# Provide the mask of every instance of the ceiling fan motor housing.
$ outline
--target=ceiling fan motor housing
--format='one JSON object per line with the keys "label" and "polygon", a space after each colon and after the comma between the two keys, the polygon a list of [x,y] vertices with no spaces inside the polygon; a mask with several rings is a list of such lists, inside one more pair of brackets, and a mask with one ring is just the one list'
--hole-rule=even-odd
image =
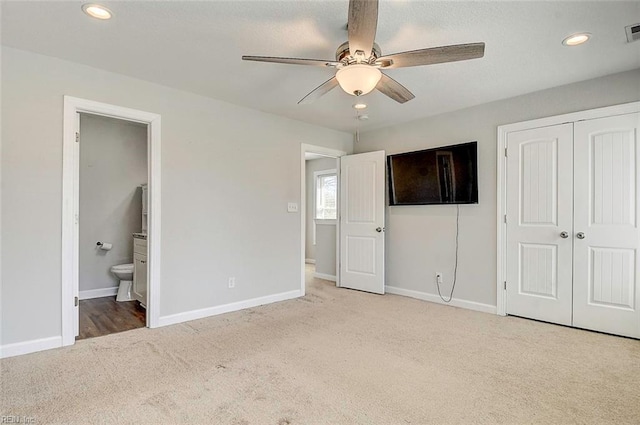
{"label": "ceiling fan motor housing", "polygon": [[[336,53],[336,61],[343,63],[345,66],[351,64],[358,63],[357,57],[350,52],[349,47],[349,43],[350,42],[346,41],[337,48]],[[361,63],[365,63],[373,65],[376,61],[378,57],[381,57],[381,50],[378,44],[374,42],[370,57],[360,62]]]}

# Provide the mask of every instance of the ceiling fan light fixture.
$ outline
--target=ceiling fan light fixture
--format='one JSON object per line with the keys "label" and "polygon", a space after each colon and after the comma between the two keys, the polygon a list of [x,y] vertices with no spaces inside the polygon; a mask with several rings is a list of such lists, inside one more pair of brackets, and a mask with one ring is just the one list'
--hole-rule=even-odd
{"label": "ceiling fan light fixture", "polygon": [[111,18],[113,14],[110,10],[103,6],[96,4],[92,4],[88,3],[81,6],[84,13],[91,17],[102,20],[107,20]]}
{"label": "ceiling fan light fixture", "polygon": [[565,38],[562,42],[563,45],[568,46],[576,46],[582,44],[586,42],[590,39],[591,35],[590,33],[576,33],[569,36]]}
{"label": "ceiling fan light fixture", "polygon": [[365,95],[371,92],[376,87],[382,76],[382,74],[379,69],[370,65],[360,64],[352,64],[338,70],[335,76],[341,88],[348,94],[356,96]]}

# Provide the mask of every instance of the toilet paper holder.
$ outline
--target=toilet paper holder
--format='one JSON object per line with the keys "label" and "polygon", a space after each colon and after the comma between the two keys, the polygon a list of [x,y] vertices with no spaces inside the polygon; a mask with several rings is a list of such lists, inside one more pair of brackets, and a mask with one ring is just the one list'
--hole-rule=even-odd
{"label": "toilet paper holder", "polygon": [[96,244],[97,248],[104,251],[108,251],[112,249],[112,247],[113,247],[111,243],[109,243],[98,241]]}

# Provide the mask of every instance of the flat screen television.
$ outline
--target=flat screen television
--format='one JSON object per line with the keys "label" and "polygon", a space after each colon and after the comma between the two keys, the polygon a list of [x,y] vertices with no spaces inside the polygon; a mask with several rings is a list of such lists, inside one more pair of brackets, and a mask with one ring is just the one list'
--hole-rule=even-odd
{"label": "flat screen television", "polygon": [[467,143],[424,150],[390,155],[387,158],[390,197],[389,202],[390,206],[407,205],[465,204],[478,203],[477,164],[477,141]]}

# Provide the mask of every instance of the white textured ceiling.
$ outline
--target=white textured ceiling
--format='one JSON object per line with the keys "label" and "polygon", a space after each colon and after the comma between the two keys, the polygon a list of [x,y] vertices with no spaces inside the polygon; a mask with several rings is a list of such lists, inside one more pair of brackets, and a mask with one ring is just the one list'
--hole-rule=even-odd
{"label": "white textured ceiling", "polygon": [[[81,2],[62,2],[2,1],[2,44],[73,61],[288,117],[344,131],[373,129],[556,86],[640,67],[640,42],[626,44],[624,26],[640,22],[640,2],[599,1],[543,2],[502,1],[487,2],[380,0],[377,40],[384,54],[442,45],[485,41],[486,49],[484,59],[421,67],[387,70],[388,74],[411,90],[417,97],[403,106],[377,92],[365,96],[369,121],[358,121],[352,108],[355,98],[337,88],[313,104],[298,106],[296,101],[334,74],[332,69],[241,61],[242,54],[327,59],[333,59],[338,45],[345,41],[348,1],[235,1],[200,2],[108,1],[101,2],[115,13],[110,22],[90,19],[80,11]],[[564,36],[579,31],[590,31],[594,38],[585,45],[569,49],[560,44]]]}

